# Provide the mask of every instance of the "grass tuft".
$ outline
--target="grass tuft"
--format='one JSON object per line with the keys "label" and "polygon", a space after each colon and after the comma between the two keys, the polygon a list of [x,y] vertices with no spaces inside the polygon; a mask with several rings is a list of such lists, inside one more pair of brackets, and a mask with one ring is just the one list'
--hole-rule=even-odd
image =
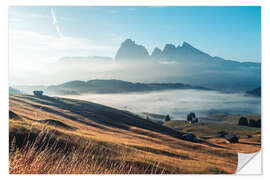
{"label": "grass tuft", "polygon": [[166,170],[159,168],[159,163],[157,162],[152,165],[140,163],[125,161],[128,152],[119,152],[123,156],[119,159],[113,159],[114,154],[110,153],[101,147],[97,147],[93,144],[89,143],[83,147],[77,146],[71,146],[73,147],[59,145],[59,141],[55,141],[51,144],[51,135],[47,133],[46,129],[44,129],[35,137],[34,142],[29,139],[30,135],[26,137],[25,144],[19,147],[16,143],[16,137],[14,136],[10,144],[9,159],[9,173],[12,174],[162,174],[166,172]]}

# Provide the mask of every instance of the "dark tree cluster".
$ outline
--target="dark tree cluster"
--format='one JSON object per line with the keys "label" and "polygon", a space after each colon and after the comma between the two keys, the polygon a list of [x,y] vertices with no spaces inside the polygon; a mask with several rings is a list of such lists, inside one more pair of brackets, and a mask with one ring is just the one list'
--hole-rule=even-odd
{"label": "dark tree cluster", "polygon": [[261,126],[261,119],[257,120],[251,119],[249,120],[245,117],[241,117],[238,122],[238,125],[244,126],[255,127],[260,128]]}
{"label": "dark tree cluster", "polygon": [[33,94],[36,96],[42,96],[43,95],[43,91],[33,91]]}
{"label": "dark tree cluster", "polygon": [[245,117],[241,117],[239,120],[238,125],[244,126],[248,126],[249,123],[247,118]]}
{"label": "dark tree cluster", "polygon": [[187,122],[192,123],[198,123],[199,121],[195,114],[196,113],[190,112],[187,116]]}
{"label": "dark tree cluster", "polygon": [[166,122],[171,120],[171,119],[169,115],[166,115],[165,120]]}

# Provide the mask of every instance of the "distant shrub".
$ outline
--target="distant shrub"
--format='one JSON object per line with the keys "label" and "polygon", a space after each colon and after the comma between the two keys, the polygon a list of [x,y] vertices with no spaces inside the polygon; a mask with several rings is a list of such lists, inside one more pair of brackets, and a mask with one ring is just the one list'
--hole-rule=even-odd
{"label": "distant shrub", "polygon": [[239,120],[238,125],[244,126],[248,126],[249,124],[248,119],[245,117],[241,117]]}
{"label": "distant shrub", "polygon": [[196,116],[195,113],[191,112],[187,115],[187,121],[192,122],[194,118],[195,120]]}
{"label": "distant shrub", "polygon": [[165,120],[166,122],[171,120],[170,116],[168,114],[165,118]]}
{"label": "distant shrub", "polygon": [[261,128],[261,120],[260,118],[257,122],[257,127],[260,128]]}
{"label": "distant shrub", "polygon": [[257,121],[253,119],[250,119],[249,122],[249,127],[257,127],[258,125]]}

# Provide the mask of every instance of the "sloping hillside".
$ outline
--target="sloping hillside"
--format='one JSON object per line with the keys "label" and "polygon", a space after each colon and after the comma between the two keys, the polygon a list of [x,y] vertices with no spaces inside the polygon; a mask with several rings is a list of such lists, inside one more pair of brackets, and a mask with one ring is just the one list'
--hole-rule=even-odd
{"label": "sloping hillside", "polygon": [[[197,138],[204,140],[211,143],[225,147],[231,150],[235,150],[242,153],[253,153],[259,151],[261,147],[261,128],[258,128],[238,125],[238,121],[241,116],[233,115],[229,115],[224,117],[218,116],[220,121],[218,123],[214,123],[211,121],[201,123],[197,123],[191,124],[184,121],[180,121],[174,120],[164,123],[164,125],[178,130],[182,132],[190,133],[195,134]],[[221,137],[220,133],[218,133],[223,131],[226,132],[231,133],[239,137],[239,143],[229,143],[225,138]],[[255,117],[260,118],[260,115],[250,115],[247,117]],[[218,119],[216,117],[211,117],[214,118]]]}
{"label": "sloping hillside", "polygon": [[[110,171],[94,171],[90,166],[86,166],[90,169],[80,168],[84,171],[70,171],[70,173],[174,173],[234,173],[237,166],[237,149],[230,149],[221,145],[215,145],[204,141],[194,142],[186,141],[181,138],[184,133],[141,118],[128,112],[85,101],[44,96],[39,97],[27,95],[10,96],[10,110],[21,118],[10,119],[10,136],[11,150],[14,143],[16,148],[23,148],[25,145],[25,138],[29,140],[39,137],[39,132],[46,130],[50,137],[63,145],[54,147],[62,149],[66,147],[83,149],[90,144],[91,153],[97,153],[90,157],[99,161],[106,159],[106,162],[124,162],[125,166],[122,167],[122,171],[112,171],[120,167],[109,167]],[[50,170],[45,172],[41,169],[34,172],[30,171],[29,173],[69,173],[64,171]],[[12,167],[14,157],[11,152],[10,156],[11,160],[10,173],[20,173]],[[99,166],[104,168],[108,163]],[[62,156],[67,158],[71,154]]]}
{"label": "sloping hillside", "polygon": [[[74,95],[92,93],[102,93],[100,94],[109,93],[124,93],[139,92],[143,92],[160,91],[164,90],[187,89],[210,90],[212,89],[210,89],[205,87],[197,86],[192,86],[188,84],[180,83],[134,83],[126,81],[119,80],[113,79],[108,80],[102,79],[94,79],[96,80],[82,81],[78,80],[72,81],[57,85],[52,85],[45,88],[40,88],[43,90],[48,94],[59,95]],[[27,87],[20,87],[21,89],[25,89],[25,88],[29,90],[31,86]],[[34,87],[30,90],[33,91],[35,87]]]}

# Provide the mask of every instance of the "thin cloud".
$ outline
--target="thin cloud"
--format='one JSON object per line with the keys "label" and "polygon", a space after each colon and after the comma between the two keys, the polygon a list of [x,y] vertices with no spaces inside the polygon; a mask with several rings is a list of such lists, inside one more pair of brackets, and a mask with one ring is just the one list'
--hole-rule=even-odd
{"label": "thin cloud", "polygon": [[53,24],[56,24],[56,18],[55,13],[53,9],[51,9],[51,13],[53,20]]}
{"label": "thin cloud", "polygon": [[13,29],[9,29],[9,37],[11,44],[12,42],[12,47],[22,45],[23,47],[20,46],[20,49],[24,48],[33,50],[37,51],[41,51],[44,52],[45,50],[49,52],[53,52],[66,50],[68,51],[72,50],[76,51],[77,50],[93,51],[95,52],[93,55],[97,55],[95,53],[101,52],[102,52],[104,55],[106,51],[115,51],[114,46],[109,46],[91,42],[89,39],[85,38],[80,38],[74,37],[64,36],[60,38],[53,36],[49,35],[41,34],[37,32],[25,31]]}
{"label": "thin cloud", "polygon": [[54,24],[59,37],[63,37],[63,35],[60,30],[59,25],[58,27],[56,16],[54,11],[51,7],[51,15],[53,20],[53,24]]}
{"label": "thin cloud", "polygon": [[29,17],[34,18],[47,18],[51,17],[48,15],[44,15],[31,13],[31,14],[28,15]]}

